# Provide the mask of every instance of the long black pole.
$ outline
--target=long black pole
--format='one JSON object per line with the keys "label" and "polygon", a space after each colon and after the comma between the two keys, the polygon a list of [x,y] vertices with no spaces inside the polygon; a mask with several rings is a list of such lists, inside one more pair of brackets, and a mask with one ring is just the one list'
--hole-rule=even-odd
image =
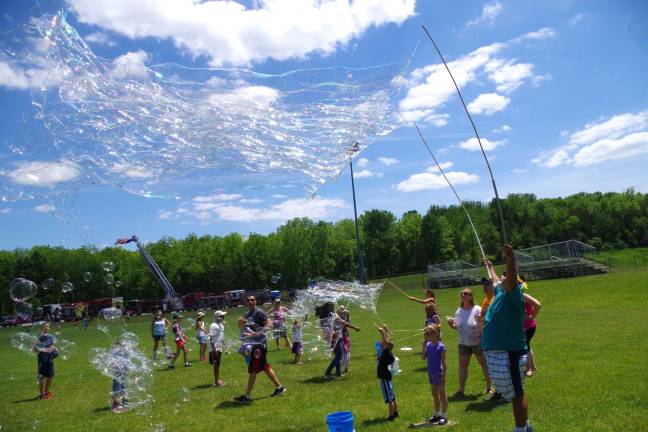
{"label": "long black pole", "polygon": [[351,179],[353,200],[354,214],[355,227],[356,241],[358,260],[358,267],[359,277],[358,279],[360,283],[364,284],[365,282],[364,259],[362,254],[360,241],[358,221],[357,218],[357,211],[356,200],[352,159],[349,159],[350,167]]}
{"label": "long black pole", "polygon": [[482,145],[481,140],[474,122],[468,110],[464,100],[452,73],[449,68],[440,50],[428,31],[426,27],[422,25],[424,31],[432,43],[443,63],[453,82],[467,116],[472,126],[490,175],[495,196],[501,224],[501,230],[504,243],[508,243],[501,203],[492,170],[484,149]]}

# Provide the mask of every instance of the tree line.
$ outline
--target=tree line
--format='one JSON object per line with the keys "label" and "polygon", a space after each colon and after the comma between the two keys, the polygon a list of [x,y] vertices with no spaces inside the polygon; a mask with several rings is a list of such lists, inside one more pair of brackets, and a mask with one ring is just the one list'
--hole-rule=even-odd
{"label": "tree line", "polygon": [[[348,280],[357,278],[358,270],[354,220],[344,219],[333,223],[296,217],[267,235],[252,233],[244,237],[238,233],[220,236],[190,234],[184,239],[167,238],[148,244],[147,249],[179,294],[202,291],[216,293],[234,289],[289,289],[305,287],[309,278],[320,277]],[[648,195],[629,189],[621,193],[581,193],[562,198],[538,198],[532,194],[511,194],[501,202],[510,243],[517,249],[572,239],[580,240],[601,249],[619,249],[648,245]],[[92,244],[77,249],[43,246],[0,252],[0,307],[3,314],[10,313],[9,284],[14,277],[24,277],[40,284],[51,277],[57,284],[48,290],[41,288],[34,305],[118,296],[128,299],[162,298],[161,290],[138,253],[121,247],[111,247],[99,250]],[[375,209],[364,212],[359,218],[361,244],[368,278],[408,272],[425,271],[427,264],[458,260],[480,263],[480,252],[462,207],[432,205],[424,215],[411,210],[398,217],[389,211]],[[496,203],[465,202],[486,252],[495,261],[501,246],[500,225]],[[102,266],[103,262],[114,262],[113,278],[119,283],[107,284]],[[71,281],[75,288],[69,293],[61,293],[61,283]],[[272,275],[283,275],[277,284],[271,284]]]}

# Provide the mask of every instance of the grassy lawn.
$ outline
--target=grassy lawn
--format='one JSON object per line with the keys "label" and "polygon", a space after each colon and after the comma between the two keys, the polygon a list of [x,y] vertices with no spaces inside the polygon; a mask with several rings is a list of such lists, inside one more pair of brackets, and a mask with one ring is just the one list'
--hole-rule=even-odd
{"label": "grassy lawn", "polygon": [[[69,360],[56,359],[56,375],[52,386],[53,400],[37,401],[36,358],[11,347],[9,339],[18,329],[0,329],[0,389],[4,396],[0,404],[1,431],[47,430],[66,431],[100,431],[153,430],[182,431],[210,427],[220,430],[325,431],[325,414],[342,410],[353,411],[358,431],[381,431],[404,430],[411,422],[420,421],[431,415],[432,405],[424,362],[412,352],[400,352],[399,347],[410,346],[417,352],[422,338],[411,332],[397,332],[396,353],[400,356],[402,373],[394,382],[401,418],[394,423],[386,423],[387,408],[383,403],[375,374],[376,363],[373,346],[378,334],[370,324],[383,320],[395,330],[412,330],[422,327],[424,314],[421,306],[408,300],[387,285],[380,297],[378,315],[352,308],[352,321],[363,330],[353,334],[351,372],[339,380],[327,381],[320,379],[328,362],[323,359],[307,361],[301,366],[292,365],[289,350],[270,351],[269,360],[288,392],[279,398],[268,398],[273,389],[267,377],[259,376],[251,406],[237,406],[230,401],[242,392],[247,378],[243,359],[235,354],[224,357],[222,372],[228,386],[218,389],[210,387],[212,377],[210,365],[198,363],[196,345],[190,355],[195,367],[155,371],[153,393],[156,401],[148,407],[116,415],[109,411],[110,380],[92,369],[87,357],[89,348],[110,345],[106,336],[96,330],[85,332],[66,324],[63,336],[77,342],[77,354]],[[623,272],[589,277],[531,282],[529,291],[543,303],[533,346],[540,372],[527,382],[530,418],[536,430],[585,431],[645,430],[648,423],[648,346],[645,342],[648,331],[646,292],[648,272]],[[511,406],[483,402],[484,382],[474,358],[471,363],[465,400],[450,401],[449,418],[457,423],[451,429],[465,431],[504,431],[513,429]],[[456,391],[456,333],[444,326],[444,341],[448,349],[448,394]],[[453,314],[459,302],[458,288],[437,291],[442,316]],[[129,328],[140,336],[143,349],[151,350],[148,316],[130,322]],[[392,279],[404,290],[422,296],[423,277],[415,275]],[[228,315],[231,328],[240,310]],[[474,287],[479,301],[482,297],[479,287]],[[184,388],[188,390],[190,401],[185,401]]]}

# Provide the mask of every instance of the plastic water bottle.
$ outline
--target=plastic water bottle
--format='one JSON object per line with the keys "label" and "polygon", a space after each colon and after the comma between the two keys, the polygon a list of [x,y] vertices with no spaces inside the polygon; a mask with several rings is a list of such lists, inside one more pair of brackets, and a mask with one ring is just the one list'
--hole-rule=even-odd
{"label": "plastic water bottle", "polygon": [[398,357],[394,357],[394,362],[390,365],[390,369],[392,376],[396,376],[400,374],[399,359]]}

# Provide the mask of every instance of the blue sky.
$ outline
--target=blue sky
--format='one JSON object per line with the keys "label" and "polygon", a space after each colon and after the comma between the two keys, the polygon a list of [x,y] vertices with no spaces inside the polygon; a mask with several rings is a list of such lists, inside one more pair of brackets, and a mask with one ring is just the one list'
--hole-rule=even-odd
{"label": "blue sky", "polygon": [[[299,69],[340,66],[360,68],[405,60],[417,48],[398,100],[399,111],[422,126],[425,137],[464,199],[488,201],[493,195],[486,168],[456,94],[433,49],[421,30],[422,23],[430,30],[453,71],[486,146],[501,195],[530,192],[542,197],[563,196],[583,191],[620,191],[630,187],[648,193],[648,79],[648,5],[638,1],[504,1],[470,2],[395,0],[335,0],[324,2],[278,0],[235,2],[175,0],[68,0],[64,3],[3,2],[0,8],[3,32],[0,36],[0,189],[18,191],[27,165],[46,161],[54,138],[33,129],[32,95],[42,84],[41,73],[20,59],[30,48],[14,56],[11,48],[22,43],[13,37],[28,18],[64,7],[69,21],[97,55],[131,70],[172,61],[188,67],[245,67],[271,75]],[[145,198],[111,186],[91,184],[75,177],[74,167],[61,160],[39,167],[47,174],[38,179],[41,190],[63,192],[33,199],[0,201],[1,249],[47,244],[74,247],[87,243],[108,246],[118,237],[135,233],[145,240],[156,240],[164,236],[183,237],[188,234],[268,233],[291,217],[304,216],[331,221],[353,216],[348,169],[320,188],[313,200],[301,188],[285,188],[269,181],[267,188],[221,187],[188,189],[180,199]],[[433,167],[433,162],[412,128],[405,125],[378,139],[354,160],[359,212],[374,208],[391,210],[398,216],[411,208],[424,212],[431,205],[455,204],[454,198]],[[24,149],[30,157],[17,163]],[[138,171],[128,173],[129,178],[138,178]]]}

